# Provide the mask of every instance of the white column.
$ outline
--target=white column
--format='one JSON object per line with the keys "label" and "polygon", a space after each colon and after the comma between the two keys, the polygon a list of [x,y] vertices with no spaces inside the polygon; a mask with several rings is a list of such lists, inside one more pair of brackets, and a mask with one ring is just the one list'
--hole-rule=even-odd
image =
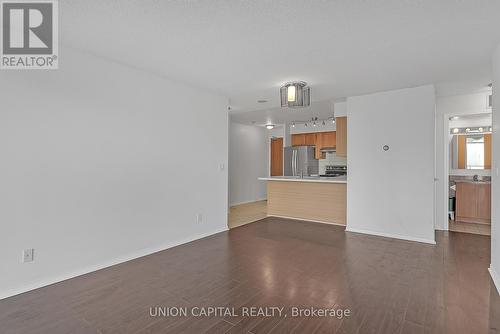
{"label": "white column", "polygon": [[291,137],[290,127],[291,129],[290,123],[286,122],[283,126],[283,146],[285,147],[292,146]]}

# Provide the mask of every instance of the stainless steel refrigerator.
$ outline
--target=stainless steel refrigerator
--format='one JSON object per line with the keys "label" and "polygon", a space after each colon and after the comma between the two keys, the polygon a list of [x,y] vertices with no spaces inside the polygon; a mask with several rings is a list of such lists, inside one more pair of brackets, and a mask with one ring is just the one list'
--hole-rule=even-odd
{"label": "stainless steel refrigerator", "polygon": [[315,146],[298,146],[294,147],[284,147],[284,176],[300,176],[302,171],[304,176],[318,175],[319,169],[319,161],[315,157]]}

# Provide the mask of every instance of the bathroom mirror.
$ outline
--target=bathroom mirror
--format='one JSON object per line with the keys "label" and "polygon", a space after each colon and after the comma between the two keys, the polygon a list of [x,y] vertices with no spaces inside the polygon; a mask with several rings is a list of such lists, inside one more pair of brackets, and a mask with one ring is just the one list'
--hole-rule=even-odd
{"label": "bathroom mirror", "polygon": [[473,134],[460,134],[452,135],[450,146],[451,169],[459,169],[476,170],[491,169],[491,133],[487,133],[483,134],[479,133]]}

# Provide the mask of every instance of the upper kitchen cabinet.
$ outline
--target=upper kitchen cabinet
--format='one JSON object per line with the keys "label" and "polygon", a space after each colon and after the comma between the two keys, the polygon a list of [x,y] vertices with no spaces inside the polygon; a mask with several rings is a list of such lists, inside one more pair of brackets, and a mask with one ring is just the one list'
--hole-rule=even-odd
{"label": "upper kitchen cabinet", "polygon": [[305,133],[303,134],[292,134],[292,146],[305,146],[303,145],[311,146],[315,146],[315,156],[317,160],[322,158],[321,148],[331,148],[336,146],[336,134],[335,130],[330,132]]}
{"label": "upper kitchen cabinet", "polygon": [[347,117],[337,117],[336,120],[336,152],[337,156],[347,157]]}
{"label": "upper kitchen cabinet", "polygon": [[332,148],[336,146],[336,134],[335,130],[330,132],[320,132],[316,134],[316,155],[315,153],[316,159],[318,159],[325,158],[325,154],[321,152],[322,147],[323,148]]}
{"label": "upper kitchen cabinet", "polygon": [[306,133],[305,136],[305,145],[310,146],[316,146],[317,144],[317,140],[316,142],[317,136],[317,134],[315,133]]}
{"label": "upper kitchen cabinet", "polygon": [[306,145],[305,142],[305,134],[295,134],[293,135],[292,136],[292,146],[302,146]]}
{"label": "upper kitchen cabinet", "polygon": [[336,147],[336,133],[335,131],[332,131],[328,132],[324,132],[318,133],[321,139],[317,141],[321,142],[320,143],[320,148],[329,148]]}
{"label": "upper kitchen cabinet", "polygon": [[315,133],[304,133],[302,134],[293,134],[292,137],[292,146],[305,146],[303,145],[310,146],[316,146],[317,144],[317,134]]}

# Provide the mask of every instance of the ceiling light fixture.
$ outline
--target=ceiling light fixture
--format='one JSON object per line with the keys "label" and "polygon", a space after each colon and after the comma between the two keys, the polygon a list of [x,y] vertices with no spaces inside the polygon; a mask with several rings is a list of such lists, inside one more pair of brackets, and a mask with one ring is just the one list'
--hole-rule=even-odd
{"label": "ceiling light fixture", "polygon": [[292,127],[296,128],[295,127],[295,122],[293,122],[292,125]]}
{"label": "ceiling light fixture", "polygon": [[314,127],[318,126],[317,125],[316,121],[317,122],[318,121],[318,117],[312,117],[311,120],[313,124]]}
{"label": "ceiling light fixture", "polygon": [[479,130],[479,132],[483,132],[484,129],[481,127],[477,130]]}
{"label": "ceiling light fixture", "polygon": [[269,131],[270,130],[274,128],[274,125],[272,124],[267,124],[266,127]]}
{"label": "ceiling light fixture", "polygon": [[454,128],[453,131],[453,133],[458,133],[459,131],[459,129],[458,128]]}
{"label": "ceiling light fixture", "polygon": [[470,132],[472,130],[470,128],[466,128],[466,132]]}
{"label": "ceiling light fixture", "polygon": [[306,86],[308,83],[301,81],[295,82],[290,82],[283,85],[280,89],[281,107],[287,107],[292,108],[305,107],[310,105],[310,88]]}

